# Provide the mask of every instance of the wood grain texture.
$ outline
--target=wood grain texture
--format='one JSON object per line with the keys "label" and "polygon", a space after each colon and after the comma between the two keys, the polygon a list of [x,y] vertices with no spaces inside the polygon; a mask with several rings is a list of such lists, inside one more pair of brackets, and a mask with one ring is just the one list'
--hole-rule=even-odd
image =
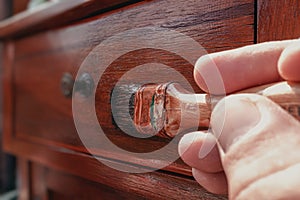
{"label": "wood grain texture", "polygon": [[[15,138],[53,147],[66,148],[81,152],[88,153],[77,134],[72,117],[71,100],[64,97],[60,90],[60,80],[64,72],[69,72],[75,76],[80,65],[93,48],[112,35],[134,28],[152,26],[168,28],[185,34],[201,44],[207,51],[212,52],[241,46],[253,43],[253,1],[249,0],[231,1],[210,1],[187,1],[151,1],[130,6],[98,16],[72,26],[16,40],[15,45],[14,77],[15,107]],[[126,72],[138,66],[150,63],[161,63],[179,72],[189,82],[196,92],[200,92],[193,80],[193,65],[176,54],[160,49],[142,48],[123,55],[110,64],[101,78],[97,88],[96,105],[97,114],[100,125],[110,140],[120,147],[131,152],[150,152],[166,145],[169,141],[157,138],[142,139],[131,137],[125,134],[113,123],[110,104],[110,95],[116,83]],[[107,157],[123,161],[156,168],[157,163],[165,163],[170,155],[177,155],[177,141],[173,141],[173,150],[165,154],[162,159],[156,159],[150,160],[138,157],[129,156],[113,152],[99,138],[98,132],[86,130],[85,135],[89,140],[89,148],[93,148],[96,155]],[[137,70],[136,74],[123,78],[126,83],[136,82],[149,79],[149,75],[143,70]],[[165,170],[191,175],[190,168],[179,161],[169,166]],[[161,81],[172,81],[176,79],[171,75],[166,76],[152,73],[152,78]],[[98,62],[90,59],[89,64],[90,73],[94,78],[93,70],[99,66]],[[88,128],[96,125],[89,123],[88,114],[82,107],[85,116],[82,120]],[[198,49],[186,49],[190,55],[196,58],[200,56]],[[172,41],[162,41],[166,46],[176,44],[176,38]],[[122,47],[122,43],[110,43],[117,50]],[[156,65],[148,70],[160,70],[160,65]],[[157,36],[149,36],[149,41],[158,40]],[[178,50],[182,47],[178,45]],[[107,52],[113,54],[117,52]]]}
{"label": "wood grain texture", "polygon": [[143,199],[142,196],[135,195],[134,193],[130,193],[122,192],[110,187],[75,176],[67,174],[48,168],[36,163],[31,163],[30,171],[32,183],[31,188],[31,199],[55,200],[62,199],[66,200],[71,199],[79,200],[84,199],[91,199],[100,198],[105,200],[116,199]]}
{"label": "wood grain texture", "polygon": [[[96,159],[87,155],[72,151],[61,151],[58,149],[50,148],[20,140],[14,140],[9,147],[9,151],[19,156],[23,157],[24,160],[29,159],[37,163],[44,165],[53,170],[64,173],[81,177],[88,180],[96,182],[100,184],[105,185],[123,193],[133,194],[137,197],[140,196],[149,199],[180,199],[206,199],[210,199],[214,200],[221,199],[226,199],[226,197],[218,195],[214,195],[208,192],[197,184],[196,181],[186,177],[182,177],[172,174],[165,174],[160,171],[156,172],[139,174],[130,173],[126,173],[114,170],[104,165],[100,161],[108,162],[113,165],[118,165],[124,167],[139,167],[141,166],[125,165],[114,161],[99,157]],[[46,185],[54,191],[59,192],[57,187],[64,182],[57,183],[65,178],[58,180],[52,180],[51,173],[45,175]],[[70,194],[72,189],[65,185],[66,190],[66,194]],[[30,169],[27,164],[24,169],[25,170]],[[74,187],[78,187],[75,181]],[[27,181],[31,179],[23,179]]]}
{"label": "wood grain texture", "polygon": [[40,164],[24,160],[20,165],[23,176],[29,176],[27,177],[19,177],[24,181],[28,181],[26,188],[28,190],[25,190],[25,185],[23,190],[28,192],[27,196],[23,195],[19,195],[21,200],[31,199],[52,200],[65,199],[63,200],[79,199],[77,200],[86,199],[93,199],[97,198],[106,199],[143,199],[142,196],[138,196],[133,193],[127,193],[123,191],[122,192],[104,185],[95,182],[89,181],[80,177],[64,173],[60,171],[55,170],[46,167]]}
{"label": "wood grain texture", "polygon": [[145,199],[145,197],[134,194],[136,193],[131,193],[122,191],[94,182],[75,176],[68,175],[58,171],[46,168],[42,166],[38,166],[44,169],[44,180],[40,180],[45,182],[47,188],[48,198],[53,200],[60,199],[79,199],[77,200],[86,199],[95,199],[95,196],[104,200],[119,199]]}
{"label": "wood grain texture", "polygon": [[4,39],[24,36],[29,34],[36,33],[43,30],[48,30],[52,28],[58,27],[66,24],[86,17],[96,13],[100,13],[112,9],[116,6],[120,6],[130,4],[136,2],[135,0],[103,0],[99,1],[95,0],[65,0],[63,1],[53,1],[47,2],[41,5],[36,8],[29,11],[20,12],[20,13],[0,23],[0,39]]}
{"label": "wood grain texture", "polygon": [[[32,28],[25,30],[20,21],[8,23],[5,32],[0,32],[2,38],[14,38],[14,41],[6,40],[4,56],[5,71],[4,76],[5,150],[22,157],[20,168],[22,180],[28,181],[21,187],[25,198],[29,199],[31,195],[43,198],[67,199],[79,195],[81,187],[94,196],[101,193],[111,198],[115,194],[124,198],[167,199],[227,199],[222,196],[212,195],[199,186],[190,176],[190,169],[180,161],[176,162],[164,169],[153,173],[139,174],[122,173],[105,166],[90,155],[83,146],[77,134],[72,118],[71,101],[61,95],[59,83],[63,73],[68,72],[75,76],[79,67],[90,51],[104,40],[115,34],[134,28],[153,26],[175,30],[185,34],[197,41],[209,52],[215,52],[254,43],[254,0],[223,1],[219,0],[212,2],[202,1],[162,1],[156,0],[136,4],[112,11],[54,30],[48,29],[62,25],[91,13],[91,7],[77,9],[83,12],[71,17],[72,11],[66,15],[51,15],[52,22],[47,22],[47,17],[40,21],[29,20],[27,25]],[[149,63],[162,63],[179,72],[189,81],[196,92],[200,92],[193,80],[192,73],[192,65],[180,56],[162,49],[143,48],[123,55],[110,64],[97,87],[96,105],[98,120],[108,137],[116,144],[125,149],[137,152],[146,152],[163,146],[170,141],[154,138],[143,140],[130,137],[123,133],[113,122],[110,110],[110,95],[117,81],[132,68]],[[297,21],[298,2],[287,1],[284,7],[278,2],[259,0],[257,38],[259,42],[294,37],[298,34]],[[85,132],[91,141],[90,145],[97,147],[95,155],[101,160],[120,167],[137,168],[155,167],[155,163],[164,161],[164,159],[151,161],[114,153],[97,141],[97,132]],[[142,69],[125,78],[124,83],[129,84],[149,77]],[[196,49],[186,49],[191,55],[200,56]],[[100,63],[91,61],[90,69],[96,68]],[[61,24],[56,21],[60,16],[66,16]],[[123,43],[110,43],[117,48],[122,47]],[[158,65],[148,65],[149,70],[154,70]],[[163,41],[167,45],[172,45],[175,41]],[[82,122],[90,126],[86,117]],[[37,31],[46,30],[50,31],[37,34]],[[34,164],[29,164],[27,159],[33,160]],[[45,27],[39,27],[40,23],[45,23]],[[157,76],[156,79],[161,81],[162,76]],[[148,40],[157,40],[154,36]],[[176,151],[176,142],[173,147]],[[109,194],[105,193],[106,188]]]}
{"label": "wood grain texture", "polygon": [[258,0],[258,7],[257,20],[258,24],[257,29],[257,42],[261,42],[277,40],[292,39],[300,37],[300,2],[297,0],[273,1],[267,0]]}
{"label": "wood grain texture", "polygon": [[[5,122],[6,140],[6,150],[23,158],[45,165],[48,169],[60,171],[86,179],[83,185],[89,185],[90,181],[95,182],[97,188],[114,188],[118,195],[135,194],[129,197],[143,197],[147,199],[212,199],[225,199],[225,197],[210,194],[198,185],[191,177],[191,170],[179,160],[157,172],[138,174],[122,173],[105,166],[90,155],[82,143],[75,128],[72,116],[71,100],[64,97],[60,90],[60,81],[63,74],[68,71],[75,77],[80,66],[92,50],[103,41],[112,36],[134,28],[155,27],[173,30],[190,37],[200,44],[209,52],[213,52],[242,46],[253,43],[254,2],[252,0],[224,1],[219,0],[212,2],[187,0],[189,1],[154,0],[139,3],[102,14],[53,30],[37,33],[38,29],[30,29],[36,34],[21,31],[19,36],[13,34],[5,38],[14,38],[12,42],[7,42],[6,48],[5,97],[6,111],[7,117]],[[108,66],[97,86],[96,105],[98,121],[108,138],[121,148],[134,152],[149,152],[160,148],[171,142],[165,139],[155,138],[141,139],[128,136],[117,127],[112,118],[110,101],[112,91],[121,77],[126,84],[148,80],[149,76],[143,68],[136,70],[133,74],[126,76],[127,72],[139,66],[146,66],[149,72],[155,70],[159,72],[161,67],[165,66],[178,72],[167,76],[163,79],[164,74],[151,75],[154,80],[167,81],[173,80],[179,75],[188,81],[196,92],[200,92],[193,79],[193,65],[178,54],[162,49],[150,48],[142,48],[126,53],[115,60]],[[103,141],[99,140],[99,133],[94,131],[86,131],[85,135],[89,140],[88,148],[93,148],[94,156],[101,160],[122,168],[150,169],[168,161],[169,154],[177,154],[177,141],[172,141],[173,148],[160,158],[146,159],[142,157],[123,154],[110,150]],[[47,170],[37,167],[33,167],[31,191],[27,194],[46,198],[44,194],[46,189],[54,198],[68,198],[71,194],[67,192],[63,194],[55,181],[60,175],[51,172],[47,177]],[[99,61],[91,59],[88,63],[89,73],[94,77],[99,75],[92,71],[99,66]],[[109,44],[116,48],[109,53],[113,55],[127,43],[120,41]],[[195,58],[202,55],[197,49],[190,47],[183,50]],[[160,41],[167,46],[177,45],[176,49],[182,49],[181,43],[175,40]],[[82,182],[66,176],[66,181],[70,180],[70,188],[65,189],[70,191]],[[83,112],[87,115],[80,121],[88,127],[93,127],[88,118],[88,113]],[[149,35],[149,42],[162,39],[156,35]],[[143,33],[139,35],[130,35],[131,43],[135,43],[135,37],[141,37]],[[42,178],[47,179],[46,185],[38,184]],[[98,57],[100,52],[93,52],[94,58]],[[51,28],[50,24],[45,24]],[[94,189],[90,189],[93,194]]]}

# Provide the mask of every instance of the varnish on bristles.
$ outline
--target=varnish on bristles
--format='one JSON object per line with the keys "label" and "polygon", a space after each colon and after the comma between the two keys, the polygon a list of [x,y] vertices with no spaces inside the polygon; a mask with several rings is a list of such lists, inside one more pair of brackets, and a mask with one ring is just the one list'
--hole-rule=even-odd
{"label": "varnish on bristles", "polygon": [[[131,132],[130,135],[138,135],[138,137],[147,137],[158,136],[167,138],[171,138],[185,131],[193,131],[198,130],[199,127],[207,127],[209,123],[210,111],[209,104],[206,103],[206,94],[192,94],[183,89],[178,83],[167,83],[157,84],[151,83],[139,86],[134,85],[124,85],[116,87],[113,92],[112,99],[112,108],[114,119],[119,128],[126,132]],[[116,99],[113,97],[119,97]]]}

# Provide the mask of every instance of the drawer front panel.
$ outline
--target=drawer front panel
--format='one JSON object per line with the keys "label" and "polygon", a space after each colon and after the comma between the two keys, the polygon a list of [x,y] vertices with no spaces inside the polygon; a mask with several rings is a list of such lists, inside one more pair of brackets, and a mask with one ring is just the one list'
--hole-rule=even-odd
{"label": "drawer front panel", "polygon": [[[161,0],[143,2],[89,19],[70,26],[20,39],[15,42],[14,80],[15,114],[15,137],[24,140],[54,147],[63,147],[82,152],[87,152],[78,134],[73,121],[72,110],[72,100],[63,96],[60,87],[61,79],[66,71],[75,77],[79,68],[90,53],[95,47],[113,36],[135,28],[154,27],[175,31],[193,39],[204,47],[207,52],[214,52],[252,44],[254,39],[254,0],[246,0],[228,1],[218,0],[213,2],[188,0],[182,1]],[[178,55],[163,49],[145,48],[141,47],[117,58],[107,69],[98,85],[95,99],[98,121],[102,128],[110,139],[117,145],[126,150],[134,152],[150,152],[161,148],[167,144],[168,140],[154,137],[146,139],[142,139],[131,137],[125,134],[115,125],[110,112],[110,96],[114,85],[126,72],[135,67],[149,63],[159,63],[151,65],[157,69],[162,64],[176,70],[188,81],[196,92],[200,92],[193,80],[193,65]],[[159,163],[169,159],[167,155],[158,159],[146,160],[132,156],[124,155],[113,151],[100,141],[99,133],[86,131],[85,136],[90,139],[88,147],[94,149],[94,153],[98,155],[128,162],[154,167]],[[179,160],[165,169],[190,175],[190,169]],[[150,36],[150,41],[161,40],[164,46],[171,46],[178,45],[178,49],[183,48],[176,38],[164,41],[156,35]],[[138,79],[148,79],[149,75],[139,71],[139,77],[132,75],[125,78],[128,82]],[[117,44],[113,42],[108,44],[115,46],[116,51],[108,52],[113,55],[127,43],[119,39]],[[193,57],[200,57],[198,50],[192,47],[186,50]],[[100,64],[96,62],[91,62],[88,69],[96,69]],[[89,126],[95,126],[95,124],[89,124],[89,120],[82,119],[81,123],[85,123]],[[176,141],[174,141],[174,151],[169,154],[177,154]],[[132,43],[136,42],[136,35],[131,35]],[[92,56],[100,56],[94,50]],[[98,76],[91,71],[92,77]],[[173,77],[169,77],[165,80],[172,80]]]}

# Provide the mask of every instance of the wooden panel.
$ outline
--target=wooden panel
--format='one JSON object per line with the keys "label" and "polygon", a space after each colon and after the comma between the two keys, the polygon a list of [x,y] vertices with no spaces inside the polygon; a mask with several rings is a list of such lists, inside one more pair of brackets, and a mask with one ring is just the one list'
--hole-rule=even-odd
{"label": "wooden panel", "polygon": [[78,177],[67,174],[51,169],[45,167],[41,165],[36,163],[32,163],[30,168],[31,172],[31,189],[32,193],[31,199],[55,200],[60,199],[68,200],[75,199],[81,200],[82,199],[91,199],[100,198],[104,200],[117,199],[143,199],[142,197],[137,195],[119,191],[110,187]]}
{"label": "wooden panel", "polygon": [[128,193],[124,191],[122,192],[116,189],[94,182],[88,181],[84,179],[74,176],[69,175],[53,170],[47,169],[45,176],[45,181],[47,185],[47,188],[50,193],[49,195],[50,199],[56,200],[58,195],[61,197],[63,193],[64,199],[91,199],[100,198],[104,200],[119,199],[144,199],[144,198],[133,193]]}
{"label": "wooden panel", "polygon": [[[253,11],[254,5],[252,0],[227,1],[216,1],[212,2],[202,1],[157,1],[138,4],[98,16],[73,26],[32,36],[27,38],[16,40],[15,45],[14,79],[15,103],[15,117],[16,129],[15,136],[20,139],[50,146],[67,148],[82,152],[87,152],[78,136],[72,119],[71,100],[64,97],[60,90],[60,80],[64,72],[69,72],[75,76],[77,70],[90,51],[105,39],[115,34],[134,28],[152,26],[168,28],[185,34],[201,44],[208,52],[212,52],[241,46],[253,43]],[[134,67],[147,63],[162,63],[180,72],[191,84],[196,91],[200,92],[193,80],[193,66],[179,56],[167,51],[159,49],[138,49],[120,57],[110,65],[97,89],[96,106],[99,123],[109,138],[116,144],[127,150],[134,152],[149,152],[166,145],[169,141],[159,138],[141,139],[130,137],[123,133],[113,123],[110,108],[110,95],[114,85],[122,75]],[[89,147],[94,149],[97,155],[152,167],[156,167],[157,163],[165,162],[171,154],[177,154],[177,141],[174,141],[173,150],[159,159],[150,160],[125,155],[113,152],[99,139],[99,133],[86,131],[86,136],[90,139]],[[166,170],[191,175],[190,169],[180,161],[168,166]],[[198,50],[190,48],[188,53],[196,57],[200,56]],[[166,46],[173,45],[176,40],[172,41],[164,41]],[[98,68],[98,62],[94,62],[88,67],[93,68]],[[149,41],[160,39],[155,36],[150,36]],[[148,77],[146,73],[141,73],[139,78]],[[120,43],[116,44],[111,43],[117,47],[123,45]],[[90,124],[82,120],[89,126],[95,126],[95,124]],[[129,82],[136,77],[128,77]],[[177,48],[181,48],[180,44]]]}
{"label": "wooden panel", "polygon": [[3,120],[3,140],[5,141],[3,144],[3,148],[6,149],[10,144],[12,140],[13,128],[13,106],[14,102],[13,95],[13,87],[12,83],[13,71],[12,69],[14,57],[14,46],[12,42],[5,42],[3,46],[3,95],[3,106],[3,116],[6,116]]}
{"label": "wooden panel", "polygon": [[258,0],[258,21],[257,36],[258,42],[263,42],[268,41],[289,39],[300,38],[300,2],[297,0],[273,1],[267,0]]}
{"label": "wooden panel", "polygon": [[[4,144],[3,138],[4,140],[3,133],[3,118],[4,120],[3,111],[3,93],[3,85],[1,81],[0,84],[0,134],[0,192],[1,194],[5,192],[9,191],[15,188],[15,173],[16,169],[15,162],[15,158],[12,156],[5,153],[3,149],[3,142]],[[3,59],[4,53],[3,49],[3,45],[4,44],[0,43],[0,80],[4,79],[3,78],[3,62],[4,60],[8,61],[5,59]]]}
{"label": "wooden panel", "polygon": [[[25,11],[18,14],[0,23],[0,39],[17,37],[24,36],[31,33],[35,33],[42,30],[48,30],[52,28],[60,26],[81,19],[97,12],[99,13],[102,12],[136,2],[136,0],[100,0],[102,1],[94,0],[64,0],[62,1],[55,1],[47,2],[30,11]],[[18,8],[17,13],[25,8]]]}
{"label": "wooden panel", "polygon": [[[156,172],[139,174],[130,173],[126,173],[114,170],[102,164],[97,160],[89,156],[71,151],[59,151],[59,149],[53,149],[30,143],[19,140],[14,140],[9,147],[10,152],[22,157],[26,162],[26,159],[30,158],[30,160],[41,164],[52,170],[60,171],[71,175],[75,175],[83,178],[103,185],[110,187],[117,191],[128,194],[134,194],[133,196],[139,197],[140,196],[149,199],[179,199],[206,199],[217,200],[226,199],[226,197],[219,195],[214,195],[208,192],[200,186],[196,181],[184,176],[178,176],[174,174],[165,174],[160,171]],[[74,187],[78,187],[77,181],[67,175],[62,176],[49,171],[44,175],[47,187],[47,188],[59,194],[63,190],[58,188],[58,186],[66,188],[65,197],[72,193],[72,189],[62,180],[69,180],[66,182],[74,184]],[[105,160],[111,164],[126,167],[134,168],[140,166],[135,166],[123,164],[111,160]],[[98,188],[98,184],[92,183],[92,187],[90,190],[95,191],[94,187]],[[29,181],[31,176],[28,171],[29,177],[23,177],[22,180]],[[58,185],[57,180],[65,186]],[[29,166],[26,165],[24,169],[27,171]],[[56,179],[59,175],[63,179]],[[38,173],[34,176],[38,179]],[[44,170],[39,169],[39,173]],[[103,158],[98,159],[103,160]]]}

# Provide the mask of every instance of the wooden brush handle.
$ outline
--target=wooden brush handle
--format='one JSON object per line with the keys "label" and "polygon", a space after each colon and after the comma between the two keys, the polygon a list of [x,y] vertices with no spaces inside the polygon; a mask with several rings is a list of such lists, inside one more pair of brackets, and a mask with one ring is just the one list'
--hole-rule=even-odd
{"label": "wooden brush handle", "polygon": [[[171,138],[180,133],[193,128],[202,127],[208,127],[213,106],[223,97],[214,96],[210,96],[207,94],[192,94],[183,89],[178,83],[166,83],[164,84],[149,84],[145,85],[138,90],[135,95],[134,122],[135,127],[140,133],[145,134],[157,135],[163,137],[169,137]],[[300,120],[300,83],[295,83],[282,82],[278,83],[260,86],[242,91],[241,93],[256,93],[265,96],[269,98],[286,110],[297,119]]]}
{"label": "wooden brush handle", "polygon": [[279,83],[266,85],[249,89],[242,91],[244,93],[256,93],[264,96],[267,97],[279,105],[293,116],[298,120],[300,121],[300,83],[282,82]]}

